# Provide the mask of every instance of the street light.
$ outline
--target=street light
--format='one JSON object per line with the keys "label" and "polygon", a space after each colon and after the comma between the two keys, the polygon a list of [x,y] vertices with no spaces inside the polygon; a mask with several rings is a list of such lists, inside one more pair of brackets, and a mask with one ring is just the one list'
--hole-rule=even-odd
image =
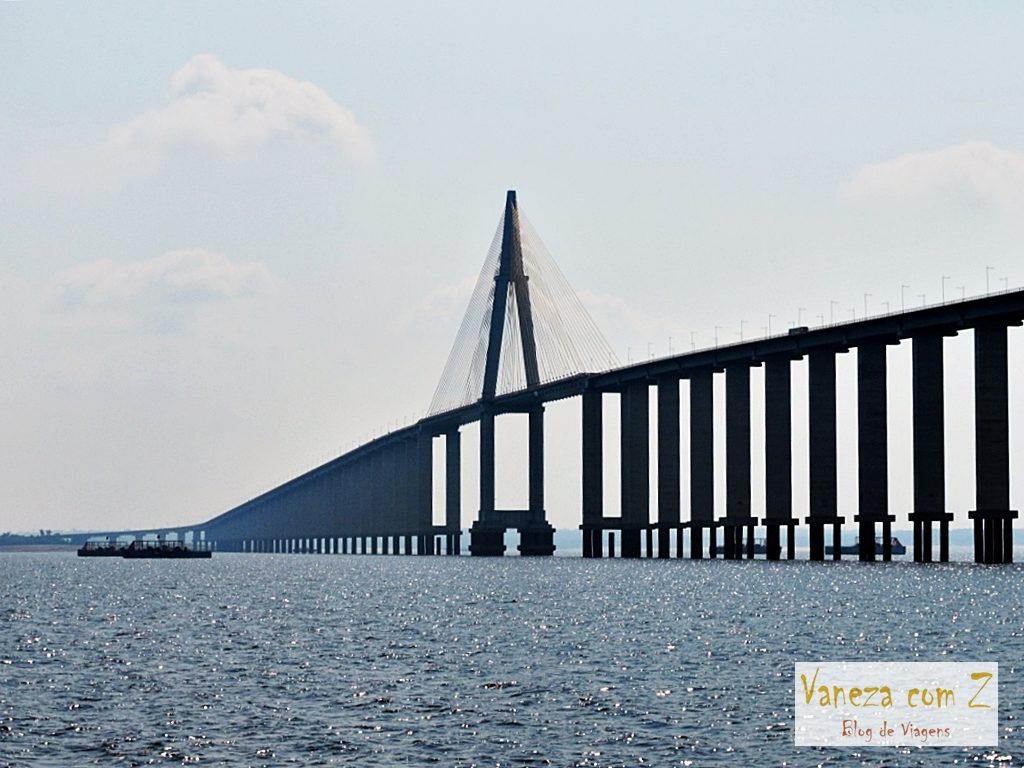
{"label": "street light", "polygon": [[695,351],[696,347],[695,342],[695,336],[696,332],[695,331],[691,331],[690,333],[691,351]]}
{"label": "street light", "polygon": [[905,284],[901,284],[901,305],[902,311],[906,311],[905,298],[905,290],[911,286]]}
{"label": "street light", "polygon": [[986,274],[986,295],[990,292],[989,280],[990,272],[994,271],[994,267],[990,266],[985,266]]}
{"label": "street light", "polygon": [[830,323],[834,323],[834,308],[839,305],[839,302],[834,300],[830,300]]}
{"label": "street light", "polygon": [[960,286],[958,287],[961,293],[961,300],[965,300],[965,286]]}
{"label": "street light", "polygon": [[740,329],[739,333],[740,341],[743,341],[744,333],[744,325],[746,321],[742,319],[740,321]]}
{"label": "street light", "polygon": [[923,293],[922,294],[918,294],[918,297],[921,298],[922,302],[922,307],[924,307],[926,302],[926,295],[927,294]]}
{"label": "street light", "polygon": [[873,295],[869,293],[864,293],[864,313],[863,317],[867,318],[868,314],[868,298]]}
{"label": "street light", "polygon": [[719,344],[718,331],[721,330],[721,326],[716,325],[714,328],[714,339],[715,347],[718,347]]}
{"label": "street light", "polygon": [[941,292],[941,297],[942,303],[945,303],[945,282],[951,277],[943,275],[941,278],[942,289]]}
{"label": "street light", "polygon": [[768,314],[768,320],[767,333],[770,337],[772,332],[771,328],[772,324],[772,319],[777,316],[773,314]]}
{"label": "street light", "polygon": [[798,307],[798,325],[802,325],[802,313],[803,311],[807,311],[806,308],[800,307]]}

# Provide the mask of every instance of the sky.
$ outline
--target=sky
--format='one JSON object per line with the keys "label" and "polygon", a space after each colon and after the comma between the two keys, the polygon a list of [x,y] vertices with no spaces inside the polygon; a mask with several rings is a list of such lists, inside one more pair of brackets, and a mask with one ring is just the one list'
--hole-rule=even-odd
{"label": "sky", "polygon": [[[623,362],[783,330],[1024,285],[1024,7],[1014,3],[642,3],[601,8],[592,3],[182,2],[75,4],[0,1],[0,413],[0,531],[184,525],[207,519],[367,440],[425,415],[509,190],[515,188],[523,210]],[[947,495],[960,526],[974,503],[971,334],[947,339]],[[547,515],[560,528],[579,524],[579,401],[548,406]],[[890,504],[903,523],[911,505],[909,342],[890,350]],[[839,361],[840,513],[856,512],[855,351]],[[1010,329],[1012,506],[1024,500],[1024,329]],[[499,507],[525,499],[525,423],[508,416],[499,420]],[[806,508],[806,363],[794,364],[794,477],[798,515]],[[763,507],[763,372],[753,371],[754,512]],[[464,459],[464,528],[476,517],[474,461]],[[616,503],[615,451],[606,451],[608,503]],[[474,455],[475,428],[465,429],[464,456]],[[615,443],[614,398],[609,398],[608,441]]]}

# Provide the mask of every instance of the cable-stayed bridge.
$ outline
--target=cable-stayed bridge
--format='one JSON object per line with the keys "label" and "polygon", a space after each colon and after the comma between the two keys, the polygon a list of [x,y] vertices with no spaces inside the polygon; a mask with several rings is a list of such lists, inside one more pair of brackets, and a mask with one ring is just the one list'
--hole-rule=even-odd
{"label": "cable-stayed bridge", "polygon": [[[506,530],[518,530],[522,555],[552,555],[555,544],[544,501],[544,405],[552,401],[579,398],[582,424],[581,529],[584,557],[614,556],[651,556],[752,558],[760,548],[768,559],[795,558],[795,527],[808,525],[811,560],[841,557],[837,488],[836,356],[856,348],[859,558],[890,560],[893,515],[888,500],[887,347],[909,341],[912,349],[913,390],[913,557],[918,561],[948,560],[950,511],[945,501],[943,339],[969,329],[974,337],[976,505],[968,514],[973,523],[975,560],[988,563],[1011,562],[1014,512],[1010,507],[1008,328],[1024,323],[1024,291],[1018,290],[790,333],[622,366],[519,209],[515,192],[508,192],[504,213],[426,418],[378,438],[201,524],[166,531],[222,551],[413,554],[461,554],[461,426],[479,422],[479,505],[467,547],[472,555],[502,556]],[[508,412],[528,415],[528,504],[522,509],[500,509],[495,504],[495,418]],[[809,514],[802,521],[793,515],[791,362],[808,359]],[[752,515],[750,369],[765,366],[765,515],[760,521]],[[618,393],[620,405],[620,515],[603,511],[603,394]],[[714,377],[725,376],[725,516],[715,516]],[[689,380],[689,495],[681,496],[680,379]],[[434,440],[444,441],[444,524],[434,524]],[[650,457],[653,438],[657,463],[656,520],[651,520]],[[657,400],[656,434],[650,434],[650,401]],[[766,529],[765,542],[754,542],[758,524]],[[938,553],[931,542],[938,526]]]}

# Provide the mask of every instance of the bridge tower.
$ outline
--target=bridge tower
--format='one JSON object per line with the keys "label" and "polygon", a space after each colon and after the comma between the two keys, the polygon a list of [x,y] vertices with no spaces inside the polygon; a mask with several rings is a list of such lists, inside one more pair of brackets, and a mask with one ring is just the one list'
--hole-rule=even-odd
{"label": "bridge tower", "polygon": [[[470,529],[470,554],[496,557],[505,553],[504,534],[510,528],[520,533],[520,555],[553,555],[554,529],[547,520],[544,489],[544,402],[540,390],[544,385],[615,367],[616,356],[518,206],[516,191],[508,190],[501,219],[429,410],[449,443],[457,447],[459,425],[479,420],[479,515]],[[497,509],[495,487],[496,464],[495,433],[497,416],[512,413],[526,414],[528,421],[528,501],[524,509]],[[450,534],[458,529],[459,515],[457,493],[459,461],[457,448],[446,460],[447,510],[446,529]]]}
{"label": "bridge tower", "polygon": [[[508,190],[506,198],[502,229],[501,247],[494,281],[493,302],[490,315],[481,401],[480,436],[480,502],[479,517],[470,530],[470,551],[472,555],[496,556],[505,553],[504,534],[508,528],[518,529],[521,538],[519,550],[522,555],[550,555],[554,553],[553,528],[546,520],[544,505],[544,449],[543,404],[537,403],[521,407],[529,418],[528,503],[527,509],[511,510],[495,509],[495,419],[499,412],[495,402],[500,364],[507,322],[517,323],[527,390],[540,384],[536,341],[528,275],[524,267],[522,241],[516,191]],[[514,299],[515,315],[508,317],[510,297]]]}

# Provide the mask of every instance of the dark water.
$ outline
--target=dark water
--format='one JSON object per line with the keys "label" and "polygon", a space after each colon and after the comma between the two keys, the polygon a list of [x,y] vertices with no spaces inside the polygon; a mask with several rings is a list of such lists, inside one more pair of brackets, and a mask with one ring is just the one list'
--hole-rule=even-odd
{"label": "dark water", "polygon": [[[1019,717],[1024,699],[1024,570],[1019,566],[730,562],[546,560],[218,554],[210,561],[82,560],[63,554],[0,554],[0,765],[307,764],[490,766],[779,765],[1019,765],[1024,749]],[[1000,748],[841,749],[792,746],[793,662],[817,660],[979,660],[1000,662]]]}

